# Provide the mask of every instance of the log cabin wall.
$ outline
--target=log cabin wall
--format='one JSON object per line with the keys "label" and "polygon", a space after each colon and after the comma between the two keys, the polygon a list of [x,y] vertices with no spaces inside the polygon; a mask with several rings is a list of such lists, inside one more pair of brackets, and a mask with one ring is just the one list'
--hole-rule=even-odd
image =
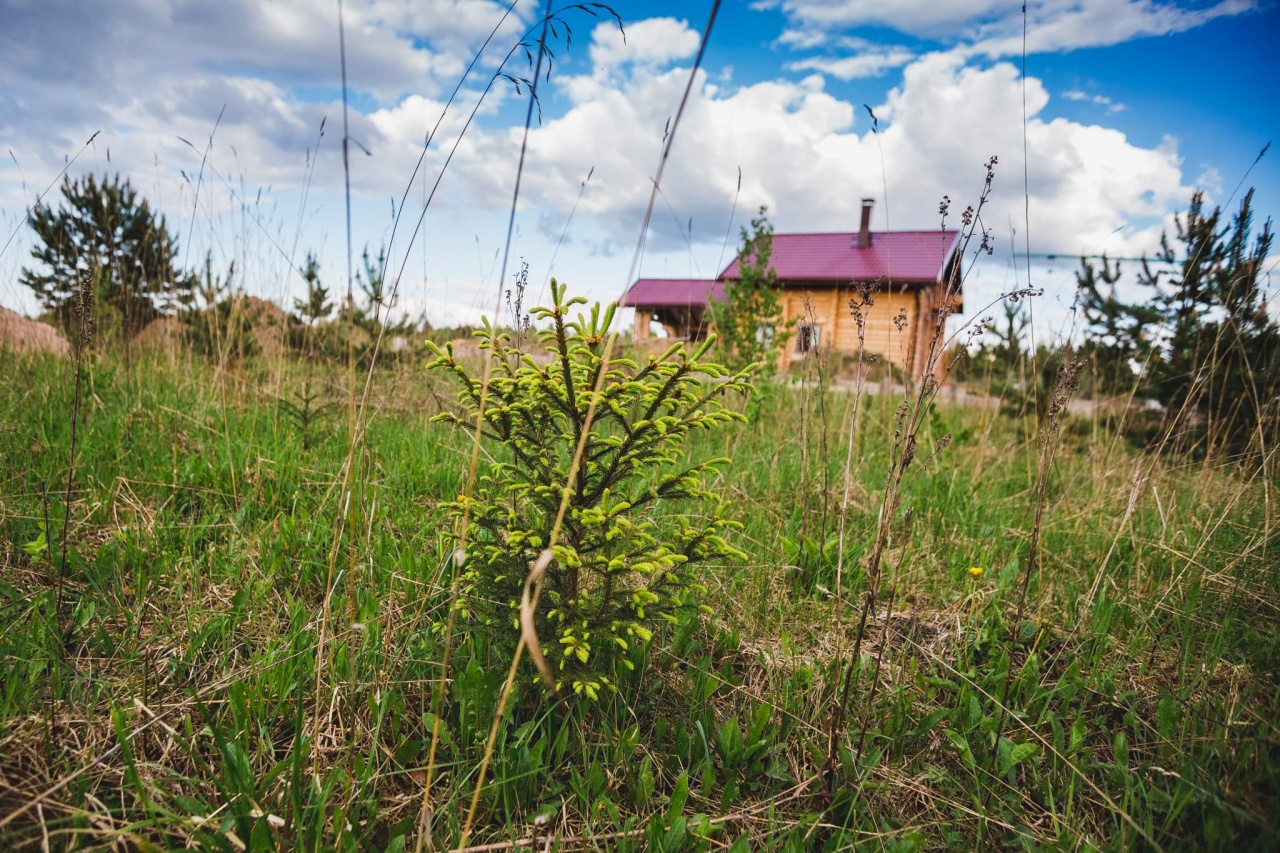
{"label": "log cabin wall", "polygon": [[[932,328],[927,308],[923,316],[920,309],[922,295],[928,304],[928,294],[921,294],[921,287],[898,287],[876,294],[873,306],[866,311],[865,352],[887,358],[892,364],[918,380],[922,370]],[[846,354],[856,355],[859,349],[857,324],[848,305],[854,294],[853,288],[834,288],[817,284],[808,287],[788,284],[784,288],[782,301],[784,326],[795,322],[790,337],[780,357],[779,369],[784,369],[793,362],[805,358],[806,353],[797,345],[803,333],[799,327],[814,318],[819,328],[818,343],[821,348],[832,347]],[[900,330],[894,320],[903,316]]]}

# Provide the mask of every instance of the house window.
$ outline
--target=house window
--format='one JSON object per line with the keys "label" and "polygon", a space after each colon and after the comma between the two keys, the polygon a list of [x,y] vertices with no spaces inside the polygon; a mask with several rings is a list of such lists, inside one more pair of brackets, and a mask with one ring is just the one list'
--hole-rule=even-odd
{"label": "house window", "polygon": [[767,348],[773,345],[775,330],[773,324],[762,324],[757,326],[756,331],[756,338],[757,344]]}
{"label": "house window", "polygon": [[796,335],[796,353],[805,353],[816,351],[820,345],[820,326],[815,323],[805,323],[797,326]]}

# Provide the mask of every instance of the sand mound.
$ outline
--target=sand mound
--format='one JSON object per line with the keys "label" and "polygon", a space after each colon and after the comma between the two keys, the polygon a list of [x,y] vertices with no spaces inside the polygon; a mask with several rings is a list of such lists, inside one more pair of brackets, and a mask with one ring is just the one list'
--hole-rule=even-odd
{"label": "sand mound", "polygon": [[[287,317],[279,307],[272,303],[254,296],[247,296],[231,309],[246,320],[263,355],[270,357],[284,352]],[[149,324],[131,340],[142,352],[176,352],[183,347],[185,326],[177,317],[162,317]]]}
{"label": "sand mound", "polygon": [[[269,358],[281,356],[287,352],[286,334],[289,318],[281,308],[273,303],[255,296],[247,296],[236,301],[231,308],[233,314],[247,324],[262,355]],[[149,324],[132,338],[132,344],[142,352],[174,354],[191,342],[186,338],[186,325],[176,317],[162,317]],[[219,321],[208,318],[207,322],[211,324]]]}
{"label": "sand mound", "polygon": [[276,358],[287,354],[286,330],[288,318],[285,312],[276,304],[255,296],[245,296],[239,309],[248,320],[262,355],[268,358]]}
{"label": "sand mound", "polygon": [[57,354],[65,354],[69,352],[69,344],[60,331],[53,326],[22,316],[0,305],[0,348],[20,353],[29,352],[49,352]]}
{"label": "sand mound", "polygon": [[184,325],[174,317],[162,317],[149,324],[133,337],[131,344],[141,352],[153,353],[175,353],[182,348]]}
{"label": "sand mound", "polygon": [[286,314],[279,306],[274,303],[256,296],[249,295],[244,297],[242,303],[242,309],[247,317],[254,322],[269,325],[283,326],[286,321]]}

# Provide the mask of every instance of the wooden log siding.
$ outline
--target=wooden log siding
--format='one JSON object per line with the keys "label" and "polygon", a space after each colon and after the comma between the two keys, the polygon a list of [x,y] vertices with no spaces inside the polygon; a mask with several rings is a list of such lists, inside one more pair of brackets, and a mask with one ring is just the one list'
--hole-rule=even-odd
{"label": "wooden log siding", "polygon": [[[889,360],[892,364],[916,379],[923,369],[928,349],[928,336],[932,334],[931,294],[932,287],[898,287],[876,294],[874,304],[866,313],[864,351]],[[858,328],[848,304],[855,294],[853,288],[810,287],[787,285],[783,292],[783,325],[794,322],[793,331],[781,356],[780,369],[806,356],[797,350],[795,328],[815,318],[820,329],[819,347],[832,347],[848,355],[856,355],[859,349]],[[900,331],[894,321],[901,312],[905,313],[905,323]]]}

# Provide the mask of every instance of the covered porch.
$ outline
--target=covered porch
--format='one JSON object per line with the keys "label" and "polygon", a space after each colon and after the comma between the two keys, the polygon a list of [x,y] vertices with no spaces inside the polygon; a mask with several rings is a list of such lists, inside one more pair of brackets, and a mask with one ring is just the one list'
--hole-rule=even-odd
{"label": "covered porch", "polygon": [[710,323],[708,304],[710,299],[723,299],[723,282],[707,280],[677,279],[640,279],[629,289],[618,305],[634,308],[633,340],[638,343],[658,338],[670,340],[700,341],[706,338]]}

